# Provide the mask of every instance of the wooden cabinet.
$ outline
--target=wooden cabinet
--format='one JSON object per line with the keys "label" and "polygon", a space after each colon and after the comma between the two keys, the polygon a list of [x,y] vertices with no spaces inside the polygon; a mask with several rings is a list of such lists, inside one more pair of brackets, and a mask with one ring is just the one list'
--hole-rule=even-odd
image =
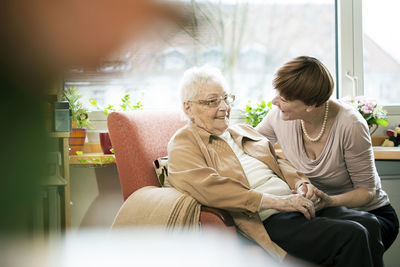
{"label": "wooden cabinet", "polygon": [[70,180],[69,157],[69,146],[68,142],[69,138],[69,132],[53,132],[49,134],[50,138],[50,151],[47,152],[46,157],[47,176],[40,181],[41,188],[34,219],[36,232],[45,237],[60,236],[63,232],[70,227]]}
{"label": "wooden cabinet", "polygon": [[70,225],[70,179],[69,156],[69,138],[70,132],[54,132],[49,135],[53,138],[58,139],[58,146],[61,153],[61,176],[65,179],[64,194],[64,199],[62,203],[61,202],[63,212],[63,216],[62,227],[65,229],[69,229]]}
{"label": "wooden cabinet", "polygon": [[[393,206],[399,217],[400,215],[400,160],[376,160],[376,167],[381,179],[383,188],[388,195],[392,206]],[[400,240],[399,235],[396,240],[389,250],[385,252],[384,257],[385,267],[393,267],[398,266],[400,259]]]}

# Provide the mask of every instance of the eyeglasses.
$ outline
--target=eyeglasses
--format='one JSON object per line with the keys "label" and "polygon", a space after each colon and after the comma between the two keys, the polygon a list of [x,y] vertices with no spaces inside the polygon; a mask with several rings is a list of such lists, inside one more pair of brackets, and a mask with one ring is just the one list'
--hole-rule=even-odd
{"label": "eyeglasses", "polygon": [[192,102],[208,106],[209,107],[218,107],[223,99],[227,105],[228,105],[232,104],[235,100],[235,95],[231,94],[227,95],[221,96],[220,97],[208,100],[191,100],[188,102]]}

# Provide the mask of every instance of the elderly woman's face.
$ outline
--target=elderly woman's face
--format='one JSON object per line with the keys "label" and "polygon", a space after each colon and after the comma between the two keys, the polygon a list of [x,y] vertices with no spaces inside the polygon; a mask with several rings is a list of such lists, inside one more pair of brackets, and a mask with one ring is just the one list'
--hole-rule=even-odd
{"label": "elderly woman's face", "polygon": [[219,105],[215,107],[203,103],[195,102],[198,101],[205,102],[202,100],[215,100],[219,98],[227,95],[227,94],[220,84],[212,84],[201,88],[200,88],[196,97],[193,102],[191,101],[185,103],[185,112],[194,123],[199,127],[204,129],[210,133],[218,135],[222,134],[228,128],[231,108],[229,104],[224,101],[220,101]]}

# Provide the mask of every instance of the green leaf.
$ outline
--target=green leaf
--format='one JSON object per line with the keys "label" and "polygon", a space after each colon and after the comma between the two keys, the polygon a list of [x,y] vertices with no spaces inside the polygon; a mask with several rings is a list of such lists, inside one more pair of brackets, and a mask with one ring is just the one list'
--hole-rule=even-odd
{"label": "green leaf", "polygon": [[363,114],[364,117],[366,121],[368,121],[373,118],[373,114],[372,113],[370,114]]}
{"label": "green leaf", "polygon": [[90,98],[89,101],[92,106],[97,107],[98,107],[98,103],[97,100],[93,99],[95,98]]}
{"label": "green leaf", "polygon": [[120,107],[122,111],[126,111],[126,105],[124,104],[120,104]]}
{"label": "green leaf", "polygon": [[246,123],[253,126],[254,127],[256,127],[268,113],[269,111],[272,107],[272,103],[270,102],[267,103],[263,100],[261,100],[260,103],[256,103],[255,107],[251,105],[250,100],[248,103],[245,110],[246,114]]}
{"label": "green leaf", "polygon": [[76,151],[76,155],[80,155],[79,156],[83,155],[83,152],[81,151]]}
{"label": "green leaf", "polygon": [[140,110],[143,109],[143,105],[142,105],[141,101],[139,101],[135,104],[132,107],[131,102],[131,98],[130,94],[125,94],[121,99],[121,104],[118,104],[116,108],[114,105],[110,104],[107,105],[103,108],[99,106],[97,100],[96,100],[92,98],[89,100],[92,105],[96,107],[100,110],[103,110],[103,113],[107,116],[112,112],[119,110],[120,111]]}
{"label": "green leaf", "polygon": [[122,99],[123,102],[128,102],[130,99],[130,94],[125,94],[125,95]]}
{"label": "green leaf", "polygon": [[143,104],[142,106],[141,101],[138,101],[132,108],[132,110],[139,110],[143,109]]}
{"label": "green leaf", "polygon": [[386,127],[388,125],[388,121],[385,119],[384,119],[379,118],[375,120],[376,124],[378,124],[378,125]]}

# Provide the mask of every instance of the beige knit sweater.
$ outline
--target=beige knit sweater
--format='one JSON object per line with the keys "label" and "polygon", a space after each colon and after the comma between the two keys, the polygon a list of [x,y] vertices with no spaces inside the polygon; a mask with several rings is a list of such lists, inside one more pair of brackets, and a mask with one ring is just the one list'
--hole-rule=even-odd
{"label": "beige knit sweater", "polygon": [[182,193],[171,187],[163,187],[147,186],[135,191],[124,203],[117,215],[111,228],[132,227],[132,226],[141,227],[147,227],[151,226],[158,227],[162,229],[171,230],[182,229],[199,230],[200,208],[201,205],[194,199],[187,195]]}

